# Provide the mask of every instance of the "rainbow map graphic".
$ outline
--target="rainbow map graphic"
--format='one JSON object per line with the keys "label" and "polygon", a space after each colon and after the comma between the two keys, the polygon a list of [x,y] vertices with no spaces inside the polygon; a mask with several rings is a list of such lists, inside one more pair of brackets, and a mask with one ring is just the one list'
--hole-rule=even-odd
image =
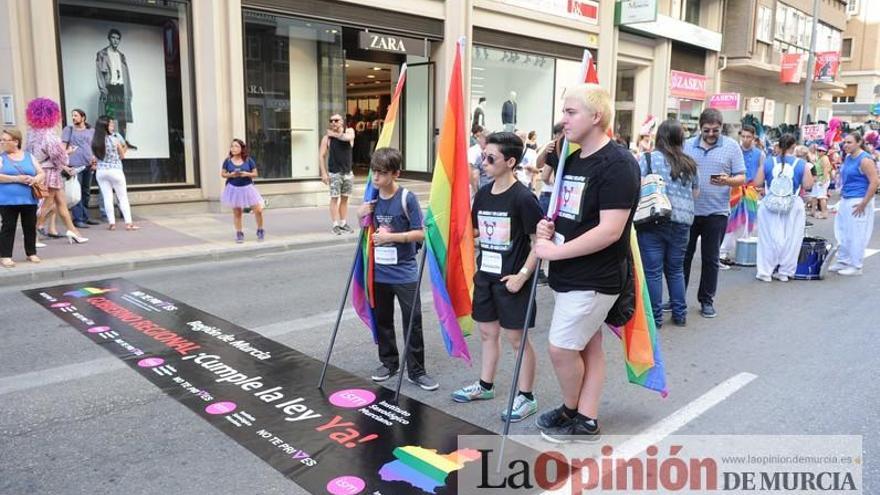
{"label": "rainbow map graphic", "polygon": [[443,455],[439,454],[433,449],[428,449],[418,446],[395,447],[393,454],[397,460],[387,463],[380,469],[379,474],[383,481],[398,481],[405,482],[428,493],[435,493],[436,489],[445,485],[448,475],[463,468],[466,463],[479,459],[480,455],[478,451],[471,449],[464,449]]}
{"label": "rainbow map graphic", "polygon": [[67,292],[63,295],[67,296],[79,298],[92,296],[99,295],[109,292],[115,291],[117,289],[104,289],[89,287],[84,287],[84,288]]}

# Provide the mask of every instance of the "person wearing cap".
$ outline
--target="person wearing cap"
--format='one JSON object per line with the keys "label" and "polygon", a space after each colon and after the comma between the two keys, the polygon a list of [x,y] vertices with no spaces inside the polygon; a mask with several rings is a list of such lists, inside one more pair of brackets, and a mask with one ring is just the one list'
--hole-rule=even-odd
{"label": "person wearing cap", "polygon": [[809,198],[813,215],[816,219],[827,219],[827,209],[828,187],[831,179],[832,169],[831,162],[827,154],[827,146],[823,143],[816,145],[817,158],[814,164],[815,180],[814,185],[809,194]]}

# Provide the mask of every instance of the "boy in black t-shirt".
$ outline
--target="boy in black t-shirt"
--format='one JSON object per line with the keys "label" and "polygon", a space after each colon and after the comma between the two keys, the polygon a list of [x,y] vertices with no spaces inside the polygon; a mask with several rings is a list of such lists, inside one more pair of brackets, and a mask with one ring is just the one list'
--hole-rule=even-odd
{"label": "boy in black t-shirt", "polygon": [[605,374],[605,365],[600,328],[623,289],[626,276],[632,218],[639,199],[640,179],[639,166],[631,154],[611,141],[606,134],[611,114],[610,97],[599,85],[585,84],[570,89],[566,92],[562,119],[565,135],[569,142],[580,146],[579,150],[565,159],[565,166],[556,180],[561,181],[559,198],[554,222],[542,220],[537,229],[536,254],[549,262],[549,284],[555,295],[554,311],[549,332],[550,355],[563,395],[563,405],[543,414],[536,421],[546,439],[556,442],[595,440],[599,434],[597,416]]}
{"label": "boy in black t-shirt", "polygon": [[[536,267],[537,261],[533,248],[536,227],[543,215],[535,196],[515,176],[516,167],[523,155],[524,142],[516,135],[507,131],[491,134],[486,140],[483,167],[493,181],[479,189],[475,196],[472,208],[474,235],[480,239],[480,253],[478,260],[478,270],[475,275],[472,318],[478,322],[482,338],[482,362],[480,380],[453,393],[452,397],[457,403],[495,398],[494,379],[500,352],[499,338],[502,328],[515,353],[519,351],[529,302],[530,291],[526,284]],[[526,341],[522,372],[519,377],[519,393],[515,399],[510,421],[517,422],[537,412],[537,404],[532,391],[535,374],[535,356],[531,343]],[[529,328],[534,326],[535,316],[534,312],[528,322]],[[502,420],[507,418],[504,410]]]}

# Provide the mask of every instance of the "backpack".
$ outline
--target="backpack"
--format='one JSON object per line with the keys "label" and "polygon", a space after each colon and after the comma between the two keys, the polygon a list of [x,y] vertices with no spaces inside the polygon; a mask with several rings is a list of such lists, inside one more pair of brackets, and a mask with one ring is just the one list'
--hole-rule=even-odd
{"label": "backpack", "polygon": [[[787,165],[783,159],[779,172],[776,176],[772,178],[767,194],[762,201],[762,205],[769,211],[773,213],[782,214],[788,213],[792,208],[794,201],[794,183],[793,178],[784,174]],[[794,168],[797,162],[790,167]],[[777,163],[775,157],[773,163]]]}

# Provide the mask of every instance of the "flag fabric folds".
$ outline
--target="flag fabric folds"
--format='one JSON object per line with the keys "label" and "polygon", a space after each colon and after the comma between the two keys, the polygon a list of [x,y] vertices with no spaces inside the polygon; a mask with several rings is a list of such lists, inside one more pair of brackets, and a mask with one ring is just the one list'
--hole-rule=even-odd
{"label": "flag fabric folds", "polygon": [[[353,307],[360,318],[371,331],[374,343],[378,342],[374,313],[375,305],[373,287],[374,262],[373,253],[372,234],[374,233],[372,215],[362,218],[359,249],[355,259],[354,273],[351,286]],[[383,127],[376,145],[376,149],[389,146],[392,139],[397,117],[400,100],[405,83],[406,75],[406,65],[404,64],[401,70],[391,103],[388,108]],[[378,190],[373,185],[370,172],[367,177],[363,201],[368,202],[374,201],[378,196]]]}
{"label": "flag fabric folds", "polygon": [[458,41],[455,59],[452,68],[443,125],[441,129],[425,224],[427,260],[433,295],[435,309],[439,319],[441,332],[448,355],[470,362],[470,357],[464,337],[470,333],[473,324],[471,315],[475,261],[474,240],[470,209],[470,172],[466,151],[466,145],[469,133],[465,123],[462,75],[462,54],[464,39]]}

